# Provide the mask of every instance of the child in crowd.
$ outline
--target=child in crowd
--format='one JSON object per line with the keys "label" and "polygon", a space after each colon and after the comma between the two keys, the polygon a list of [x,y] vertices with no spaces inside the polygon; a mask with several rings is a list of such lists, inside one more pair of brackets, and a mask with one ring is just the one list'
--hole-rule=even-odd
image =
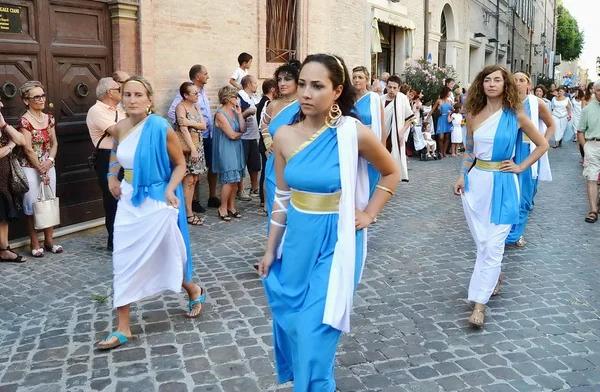
{"label": "child in crowd", "polygon": [[[427,118],[432,109],[432,103],[434,103],[430,100],[422,103],[422,116],[423,118]],[[431,135],[435,135],[435,130],[434,125],[433,123],[430,123],[430,129]]]}
{"label": "child in crowd", "polygon": [[243,51],[238,57],[238,61],[239,67],[235,70],[231,76],[229,83],[234,87],[239,90],[243,90],[241,83],[242,79],[247,75],[252,63],[253,57],[249,54]]}
{"label": "child in crowd", "polygon": [[436,144],[435,140],[433,140],[430,127],[431,126],[429,122],[428,121],[424,121],[422,125],[422,130],[423,138],[426,144],[427,152],[427,158],[432,158],[435,154],[436,148]]}
{"label": "child in crowd", "polygon": [[462,126],[463,116],[461,113],[462,104],[458,103],[454,103],[454,110],[449,116],[448,121],[452,122],[451,141],[452,145],[451,150],[451,155],[455,157],[459,155],[459,148],[463,141],[462,138]]}

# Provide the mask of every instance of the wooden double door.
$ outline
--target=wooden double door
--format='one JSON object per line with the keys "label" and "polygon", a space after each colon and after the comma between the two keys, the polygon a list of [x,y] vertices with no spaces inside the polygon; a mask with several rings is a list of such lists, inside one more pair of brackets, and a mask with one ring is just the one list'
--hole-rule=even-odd
{"label": "wooden double door", "polygon": [[[61,226],[103,217],[102,201],[95,174],[87,169],[87,159],[93,149],[85,122],[87,111],[96,101],[95,91],[98,80],[112,73],[110,18],[106,1],[84,0],[0,0],[0,97],[4,105],[3,114],[10,124],[15,125],[17,120],[26,110],[17,89],[27,80],[38,80],[44,84],[47,96],[46,111],[53,114],[57,120],[58,154],[56,158],[57,182],[57,191],[61,204]],[[11,238],[24,236],[23,224],[18,224],[11,231]]]}

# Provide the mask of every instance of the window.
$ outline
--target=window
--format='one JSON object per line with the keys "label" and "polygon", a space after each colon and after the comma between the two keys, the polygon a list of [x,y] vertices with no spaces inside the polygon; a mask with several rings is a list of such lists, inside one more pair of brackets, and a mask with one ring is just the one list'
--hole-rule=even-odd
{"label": "window", "polygon": [[297,12],[298,0],[266,0],[266,56],[267,62],[279,63],[283,63],[295,58],[297,41]]}

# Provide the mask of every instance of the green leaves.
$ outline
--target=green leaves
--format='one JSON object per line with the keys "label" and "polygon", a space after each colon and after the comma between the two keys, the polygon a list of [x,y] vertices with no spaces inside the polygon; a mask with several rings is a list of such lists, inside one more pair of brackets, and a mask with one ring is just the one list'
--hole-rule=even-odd
{"label": "green leaves", "polygon": [[584,33],[580,30],[576,20],[559,0],[557,10],[557,36],[556,47],[557,53],[561,54],[562,61],[570,61],[578,58],[582,53],[584,42]]}

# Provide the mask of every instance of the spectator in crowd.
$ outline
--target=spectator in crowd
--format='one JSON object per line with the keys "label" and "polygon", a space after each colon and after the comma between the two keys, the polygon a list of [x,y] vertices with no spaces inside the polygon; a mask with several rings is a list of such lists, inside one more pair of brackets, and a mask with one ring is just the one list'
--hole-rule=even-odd
{"label": "spectator in crowd", "polygon": [[556,126],[557,126],[554,138],[554,143],[553,148],[557,148],[558,146],[562,146],[562,140],[566,133],[569,121],[571,121],[571,106],[569,100],[565,95],[566,90],[566,86],[560,86],[557,91],[557,96],[553,98],[551,103],[552,113]]}
{"label": "spectator in crowd", "polygon": [[[256,105],[257,111],[256,117],[259,123],[259,129],[262,129],[263,118],[262,115],[267,112],[264,110],[275,97],[277,93],[277,81],[274,79],[266,79],[262,85],[262,90],[263,94],[260,102]],[[263,137],[262,132],[260,132],[259,146],[259,150],[261,157],[261,172],[259,184],[260,207],[263,208],[263,213],[266,217],[267,213],[265,207],[265,193],[264,189],[266,165],[267,159],[266,152],[266,148]]]}
{"label": "spectator in crowd", "polygon": [[[209,187],[209,197],[207,203],[208,207],[217,208],[221,205],[221,201],[216,195],[217,176],[212,170],[212,149],[213,127],[213,117],[210,108],[210,102],[206,93],[205,87],[209,79],[208,71],[204,66],[197,64],[190,68],[189,73],[190,80],[198,89],[198,100],[196,103],[202,114],[207,127],[202,133],[202,142],[207,167],[208,165],[207,179]],[[178,91],[172,102],[168,112],[168,118],[174,124],[176,120],[175,111],[176,106],[183,101],[180,93]],[[192,211],[204,214],[205,210],[199,201],[199,188],[197,185],[196,192],[192,206]]]}
{"label": "spectator in crowd", "polygon": [[108,133],[107,129],[125,118],[126,114],[119,106],[122,97],[121,92],[121,86],[111,77],[100,78],[97,85],[96,92],[97,101],[89,110],[86,118],[86,122],[92,143],[97,150],[95,166],[98,182],[100,188],[102,193],[105,216],[105,224],[108,234],[107,245],[107,249],[113,251],[113,234],[114,222],[117,206],[117,201],[112,195],[109,189],[107,175],[109,168],[110,156],[113,149],[116,150],[113,139]]}
{"label": "spectator in crowd", "polygon": [[120,87],[130,78],[129,74],[123,71],[118,70],[114,72],[111,76],[114,81],[118,83]]}
{"label": "spectator in crowd", "polygon": [[237,100],[238,92],[233,86],[224,86],[218,92],[219,101],[222,106],[215,114],[215,124],[212,163],[214,172],[219,175],[219,181],[222,185],[221,190],[221,205],[218,210],[219,219],[229,222],[233,216],[238,219],[242,217],[235,205],[237,184],[244,178],[243,146],[240,138],[246,130],[246,123]]}
{"label": "spectator in crowd", "polygon": [[203,219],[195,215],[192,207],[192,203],[199,175],[206,172],[206,166],[201,134],[206,128],[206,123],[202,114],[197,105],[199,93],[198,89],[192,82],[184,82],[180,87],[180,91],[183,101],[176,106],[175,111],[176,116],[175,131],[180,133],[180,139],[184,140],[189,149],[189,153],[184,152],[186,164],[186,170],[183,185],[184,197],[187,223],[195,226],[203,224]]}
{"label": "spectator in crowd", "polygon": [[455,101],[455,96],[453,92],[454,88],[456,84],[455,80],[453,78],[449,78],[445,80],[444,86],[448,88],[450,91],[449,99],[453,104]]}
{"label": "spectator in crowd", "polygon": [[[573,131],[576,132],[578,128],[582,110],[585,94],[584,90],[579,88],[576,91],[571,101],[572,115],[572,120],[570,125]],[[573,141],[576,142],[578,136],[574,135]]]}
{"label": "spectator in crowd", "polygon": [[8,242],[9,222],[15,222],[19,219],[20,200],[18,199],[21,195],[15,195],[12,191],[10,183],[12,175],[12,170],[10,161],[13,150],[17,145],[23,146],[25,142],[24,136],[6,122],[1,112],[3,105],[0,100],[0,263],[5,262],[10,262],[21,263],[26,261],[26,258],[18,254],[11,249]]}
{"label": "spectator in crowd", "polygon": [[244,52],[239,55],[237,59],[239,66],[232,74],[229,82],[231,85],[239,90],[243,90],[242,83],[242,79],[247,75],[252,63],[253,57],[249,54]]}
{"label": "spectator in crowd", "polygon": [[587,87],[585,91],[585,97],[582,104],[582,109],[590,103],[595,100],[594,88],[594,84],[595,83],[591,82],[587,85]]}
{"label": "spectator in crowd", "polygon": [[593,85],[596,101],[589,104],[583,109],[579,124],[577,136],[579,142],[583,147],[585,154],[584,167],[583,174],[587,181],[587,190],[590,206],[590,211],[585,221],[592,224],[598,220],[598,181],[600,174],[600,101],[600,80]]}
{"label": "spectator in crowd", "polygon": [[442,157],[446,157],[450,135],[446,135],[452,132],[451,122],[448,122],[448,115],[453,111],[453,101],[451,98],[451,92],[448,86],[444,86],[441,91],[439,97],[428,116],[427,119],[428,122],[433,113],[439,108],[441,112],[441,115],[438,119],[436,128],[436,133],[438,145],[438,150]]}
{"label": "spectator in crowd", "polygon": [[389,81],[390,73],[388,72],[383,72],[381,75],[379,82],[379,84],[381,88],[381,93],[379,94],[385,94],[385,92],[387,85],[388,79]]}
{"label": "spectator in crowd", "polygon": [[454,103],[454,110],[449,116],[449,120],[452,126],[451,133],[451,154],[454,158],[459,155],[459,146],[463,143],[462,136],[462,127],[463,115],[461,114],[462,106],[460,103]]}
{"label": "spectator in crowd", "polygon": [[551,83],[550,87],[547,92],[547,99],[550,101],[558,95],[557,87],[555,83]]}
{"label": "spectator in crowd", "polygon": [[427,158],[431,158],[435,156],[436,147],[436,143],[435,140],[433,140],[430,127],[430,123],[426,121],[422,123],[422,128],[423,138],[426,144],[427,152]]}
{"label": "spectator in crowd", "polygon": [[250,177],[251,187],[249,192],[245,190],[243,180],[238,185],[237,198],[241,200],[251,200],[251,197],[260,197],[259,193],[258,175],[261,169],[261,161],[259,149],[259,140],[260,136],[259,127],[256,114],[256,106],[252,97],[256,92],[258,88],[258,81],[253,75],[247,75],[242,80],[242,85],[243,89],[238,92],[242,114],[246,123],[246,131],[241,138],[244,151],[244,162]]}
{"label": "spectator in crowd", "polygon": [[26,225],[30,240],[31,253],[33,257],[44,257],[44,249],[54,253],[63,253],[63,247],[54,243],[52,227],[44,229],[44,248],[40,246],[37,231],[34,227],[33,212],[33,205],[37,200],[39,190],[42,183],[51,187],[52,191],[56,196],[56,181],[55,160],[58,149],[58,144],[55,127],[56,123],[53,116],[43,112],[47,99],[45,89],[39,81],[28,81],[21,86],[19,90],[22,99],[27,109],[25,114],[19,118],[17,127],[26,140],[20,156],[20,163],[29,182],[29,191],[24,195],[23,204],[23,209],[26,216]]}

